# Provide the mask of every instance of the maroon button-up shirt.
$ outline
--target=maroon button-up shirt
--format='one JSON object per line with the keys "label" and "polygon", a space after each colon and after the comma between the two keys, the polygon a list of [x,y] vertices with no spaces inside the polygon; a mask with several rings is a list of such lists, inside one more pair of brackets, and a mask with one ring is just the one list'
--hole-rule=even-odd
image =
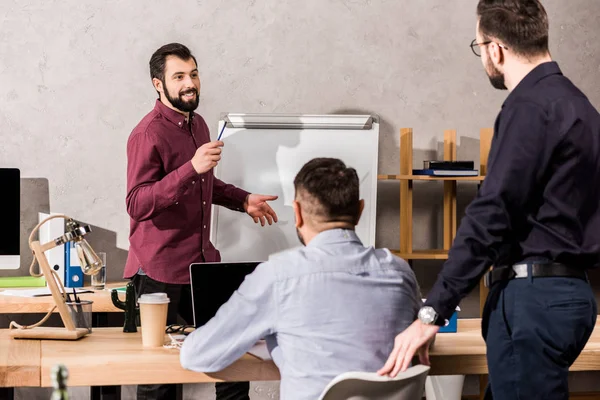
{"label": "maroon button-up shirt", "polygon": [[149,277],[161,282],[179,284],[189,283],[189,264],[196,262],[220,262],[220,255],[209,240],[212,203],[234,210],[241,211],[248,192],[223,182],[213,176],[213,169],[201,175],[196,173],[190,161],[194,155],[197,148],[210,141],[209,130],[202,116],[190,113],[191,125],[183,115],[167,107],[157,99],[155,107],[132,131],[127,144],[127,210],[130,217],[130,248],[124,272],[124,278],[130,278],[141,268]]}

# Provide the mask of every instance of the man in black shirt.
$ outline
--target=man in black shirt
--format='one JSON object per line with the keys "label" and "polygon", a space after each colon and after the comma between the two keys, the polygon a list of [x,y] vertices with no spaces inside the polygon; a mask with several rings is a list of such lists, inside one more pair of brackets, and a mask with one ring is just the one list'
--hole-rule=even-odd
{"label": "man in black shirt", "polygon": [[427,349],[436,333],[458,304],[479,282],[483,275],[490,290],[483,315],[482,332],[486,342],[490,384],[486,393],[496,399],[568,399],[567,370],[582,350],[594,328],[597,312],[596,301],[587,279],[586,269],[600,265],[600,116],[582,92],[571,83],[552,60],[548,48],[548,22],[545,10],[539,0],[480,0],[477,9],[478,20],[476,38],[471,44],[472,51],[480,58],[494,88],[510,90],[495,123],[487,175],[475,199],[469,206],[459,228],[448,258],[415,323],[397,337],[388,361],[379,373],[393,376],[408,367],[414,354],[418,351],[422,363],[428,363]]}

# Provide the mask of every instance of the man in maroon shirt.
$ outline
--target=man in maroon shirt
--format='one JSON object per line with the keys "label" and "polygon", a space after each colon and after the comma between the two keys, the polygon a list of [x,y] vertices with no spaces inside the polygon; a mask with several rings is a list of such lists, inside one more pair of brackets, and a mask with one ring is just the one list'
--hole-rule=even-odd
{"label": "man in maroon shirt", "polygon": [[[138,294],[164,292],[170,297],[167,324],[176,324],[178,315],[187,323],[192,323],[190,279],[188,267],[192,262],[220,262],[220,255],[209,240],[211,204],[223,206],[236,211],[245,212],[263,226],[277,221],[277,215],[267,203],[277,197],[249,193],[214,177],[213,169],[220,160],[223,141],[210,141],[209,130],[203,118],[194,112],[199,103],[200,83],[196,60],[187,47],[173,42],[160,48],[151,56],[150,69],[153,84],[159,96],[154,108],[132,131],[127,144],[127,210],[130,217],[130,248],[123,277],[133,279]],[[137,391],[137,399],[176,399],[177,385],[139,385]],[[249,383],[222,383],[216,385],[217,399],[248,399]]]}

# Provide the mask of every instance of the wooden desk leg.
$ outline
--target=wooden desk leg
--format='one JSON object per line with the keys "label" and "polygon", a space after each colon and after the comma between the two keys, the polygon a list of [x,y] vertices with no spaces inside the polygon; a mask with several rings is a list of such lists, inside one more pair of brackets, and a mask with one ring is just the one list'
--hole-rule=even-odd
{"label": "wooden desk leg", "polygon": [[8,388],[2,387],[4,388],[0,388],[0,399],[14,400],[14,388]]}
{"label": "wooden desk leg", "polygon": [[[90,400],[121,400],[121,386],[92,386],[90,389]],[[108,313],[104,312],[97,312],[93,314],[93,319],[92,323],[93,327],[109,327]]]}
{"label": "wooden desk leg", "polygon": [[484,400],[485,398],[486,389],[488,382],[488,376],[486,375],[480,375],[479,377],[480,393],[479,398],[480,400]]}
{"label": "wooden desk leg", "polygon": [[92,386],[90,389],[90,400],[121,400],[121,386]]}

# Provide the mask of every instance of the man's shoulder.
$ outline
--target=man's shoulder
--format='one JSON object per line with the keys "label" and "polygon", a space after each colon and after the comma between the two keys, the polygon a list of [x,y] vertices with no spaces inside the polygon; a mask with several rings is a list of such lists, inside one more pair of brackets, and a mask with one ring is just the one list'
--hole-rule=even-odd
{"label": "man's shoulder", "polygon": [[267,262],[273,265],[280,265],[286,263],[294,262],[306,254],[306,247],[302,246],[297,246],[299,247],[295,247],[277,252],[270,255]]}
{"label": "man's shoulder", "polygon": [[586,95],[566,76],[556,74],[541,80],[534,86],[528,90],[522,92],[517,96],[507,105],[509,110],[521,110],[526,113],[537,112],[550,115],[562,104],[567,107],[571,102],[587,101]]}
{"label": "man's shoulder", "polygon": [[[269,267],[278,271],[277,276],[288,278],[301,275],[315,271],[324,262],[329,265],[332,254],[325,254],[321,248],[303,246],[294,247],[271,255],[268,260]],[[403,259],[391,253],[389,249],[385,248],[363,247],[360,252],[365,260],[370,259],[370,260],[377,259],[376,264],[365,262],[365,265],[378,265],[378,268],[382,268],[390,270],[395,270],[414,274],[408,263]],[[370,256],[365,255],[365,252],[372,252]],[[345,256],[340,254],[340,261]],[[343,267],[343,262],[338,266]]]}
{"label": "man's shoulder", "polygon": [[318,261],[318,258],[311,249],[304,246],[299,246],[293,248],[287,249],[271,254],[266,262],[259,265],[260,268],[269,270],[278,279],[284,279],[294,277],[307,271],[300,266],[316,265]]}
{"label": "man's shoulder", "polygon": [[157,111],[153,109],[141,119],[139,123],[134,127],[130,135],[129,139],[143,137],[155,139],[157,134],[164,129],[164,120],[161,115]]}
{"label": "man's shoulder", "polygon": [[375,248],[374,251],[381,264],[388,266],[393,269],[412,274],[414,273],[412,269],[406,260],[394,254],[387,248]]}

